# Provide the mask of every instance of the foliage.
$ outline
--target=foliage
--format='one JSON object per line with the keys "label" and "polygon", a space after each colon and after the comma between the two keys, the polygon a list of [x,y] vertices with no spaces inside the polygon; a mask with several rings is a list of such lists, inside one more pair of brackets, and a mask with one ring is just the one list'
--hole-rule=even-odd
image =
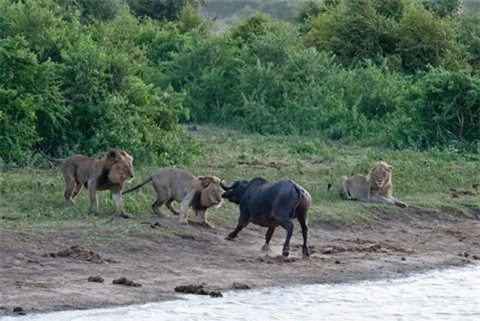
{"label": "foliage", "polygon": [[0,43],[0,91],[1,110],[0,117],[0,155],[4,162],[15,162],[20,165],[25,165],[24,160],[28,150],[33,144],[38,134],[49,135],[53,131],[61,126],[67,111],[63,103],[58,84],[58,79],[55,73],[55,65],[51,63],[39,64],[35,54],[29,50],[27,41],[21,37],[17,36],[4,38]]}
{"label": "foliage", "polygon": [[92,23],[96,21],[107,21],[112,19],[116,16],[118,12],[126,7],[126,4],[124,0],[104,0],[100,1],[96,0],[54,0],[64,10],[63,14],[66,18],[70,15],[80,17],[80,21],[85,24]]}
{"label": "foliage", "polygon": [[275,19],[287,21],[295,15],[293,7],[296,1],[286,0],[243,0],[239,1],[235,0],[206,0],[204,11],[209,16],[215,19],[228,19],[233,22],[245,19],[253,13],[257,12],[265,14]]}
{"label": "foliage", "polygon": [[[147,28],[126,10],[119,10],[109,21],[96,22],[96,18],[82,24],[73,14],[63,21],[64,13],[52,0],[13,2],[2,0],[0,4],[0,20],[2,25],[0,47],[0,89],[1,101],[0,158],[6,163],[22,165],[30,161],[34,144],[39,142],[43,148],[53,155],[62,156],[74,153],[93,155],[112,147],[125,148],[138,160],[150,163],[169,164],[178,161],[188,162],[191,158],[190,153],[199,150],[177,125],[180,118],[188,120],[188,112],[183,106],[184,94],[175,91],[166,84],[161,87],[146,83],[142,76],[150,63],[143,44],[138,38]],[[84,5],[91,2],[80,2]]]}
{"label": "foliage", "polygon": [[[76,153],[95,155],[111,147],[126,148],[140,162],[164,165],[192,162],[201,148],[178,124],[191,121],[203,124],[211,123],[263,134],[313,135],[341,141],[388,146],[394,148],[447,149],[454,145],[465,151],[478,151],[479,131],[480,21],[476,15],[458,12],[457,1],[377,0],[310,1],[295,6],[290,2],[249,0],[241,3],[228,0],[211,2],[225,10],[235,7],[245,13],[263,9],[276,14],[255,13],[237,21],[223,33],[211,32],[212,23],[200,15],[199,8],[204,1],[116,0],[101,1],[83,0],[0,0],[0,163],[11,166],[31,164],[33,147],[37,142],[49,153],[58,157]],[[305,143],[297,148],[298,153],[312,152],[315,146]],[[295,19],[289,19],[289,10],[296,7],[298,11]],[[275,20],[277,15],[290,21]]]}
{"label": "foliage", "polygon": [[[0,38],[20,36],[24,38],[27,42],[29,49],[36,54],[37,59],[40,63],[49,59],[56,61],[60,61],[60,53],[63,48],[69,44],[67,39],[71,39],[66,23],[62,19],[60,9],[53,1],[47,0],[42,0],[36,1],[30,0],[14,3],[9,0],[0,0]],[[75,25],[71,25],[73,32],[77,29]]]}
{"label": "foliage", "polygon": [[169,20],[177,20],[180,16],[183,8],[187,6],[192,6],[197,8],[205,1],[201,0],[126,0],[130,8],[137,17],[148,17],[156,20],[160,20],[164,19]]}
{"label": "foliage", "polygon": [[412,73],[417,71],[426,70],[429,66],[438,67],[444,67],[452,69],[462,68],[463,60],[460,54],[460,48],[456,41],[453,26],[449,20],[437,19],[429,12],[417,6],[409,6],[400,20],[398,28],[398,46],[397,50],[402,60],[403,69]]}
{"label": "foliage", "polygon": [[470,142],[480,142],[480,79],[463,72],[457,72],[440,69],[436,69],[424,75],[417,84],[418,88],[416,95],[415,105],[421,120],[421,126],[427,133],[428,142],[434,142],[443,143],[451,141],[456,141],[461,143]]}
{"label": "foliage", "polygon": [[372,1],[364,0],[349,0],[346,4],[333,7],[312,20],[312,28],[305,37],[306,44],[310,46],[314,46],[320,51],[327,51],[335,54],[339,62],[346,66],[354,66],[368,59],[378,64],[382,63],[383,59],[395,53],[395,31],[396,26],[395,21],[384,16],[378,13]]}
{"label": "foliage", "polygon": [[459,44],[464,46],[465,50],[466,60],[473,70],[477,72],[477,75],[480,68],[480,17],[471,13],[467,12],[459,18],[456,30],[457,35]]}
{"label": "foliage", "polygon": [[433,12],[439,16],[443,18],[444,17],[453,16],[457,14],[459,9],[462,4],[462,0],[421,0],[424,7]]}
{"label": "foliage", "polygon": [[388,60],[391,67],[400,71],[411,73],[424,70],[430,66],[454,68],[458,69],[464,67],[464,60],[455,37],[454,28],[455,24],[450,20],[439,18],[415,2],[402,0],[390,1],[348,0],[343,4],[330,9],[311,20],[312,27],[305,37],[306,45],[314,46],[319,50],[331,51],[343,65],[353,67],[361,64],[366,60],[370,60],[379,65]]}
{"label": "foliage", "polygon": [[204,38],[197,34],[191,34],[191,38],[185,43],[181,51],[171,53],[171,61],[164,61],[161,66],[175,89],[184,89],[187,93],[185,104],[189,109],[193,121],[200,122],[228,122],[229,118],[228,106],[230,106],[240,99],[239,93],[235,89],[237,82],[239,69],[242,63],[238,58],[239,49],[232,40],[226,37],[210,37]]}
{"label": "foliage", "polygon": [[273,22],[268,15],[262,13],[258,13],[249,17],[237,25],[232,27],[230,31],[232,37],[241,39],[241,41],[245,42],[249,42],[252,38],[271,33],[279,29],[279,25],[274,23]]}

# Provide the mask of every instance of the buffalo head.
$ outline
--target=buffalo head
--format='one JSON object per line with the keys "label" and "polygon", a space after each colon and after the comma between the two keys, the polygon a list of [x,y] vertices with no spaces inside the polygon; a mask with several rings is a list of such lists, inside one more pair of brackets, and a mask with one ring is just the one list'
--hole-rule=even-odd
{"label": "buffalo head", "polygon": [[228,199],[230,201],[236,204],[240,204],[240,200],[243,194],[248,183],[248,181],[244,180],[237,180],[228,186],[224,185],[221,181],[221,187],[226,191],[222,194],[222,198]]}

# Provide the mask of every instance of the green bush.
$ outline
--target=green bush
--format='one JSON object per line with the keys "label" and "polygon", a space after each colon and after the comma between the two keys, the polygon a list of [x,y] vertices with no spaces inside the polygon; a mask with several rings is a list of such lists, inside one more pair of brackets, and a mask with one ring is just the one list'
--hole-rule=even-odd
{"label": "green bush", "polygon": [[28,43],[23,37],[18,36],[14,37],[7,37],[0,41],[0,137],[0,158],[7,163],[15,163],[19,165],[25,165],[28,161],[31,148],[39,135],[51,138],[56,130],[64,126],[67,113],[59,86],[59,79],[56,74],[56,66],[50,62],[39,63],[36,56],[28,47]]}
{"label": "green bush", "polygon": [[239,71],[243,63],[239,58],[240,50],[235,41],[226,36],[216,37],[209,36],[205,37],[197,33],[192,33],[180,51],[171,53],[171,61],[163,62],[160,66],[175,89],[184,90],[187,94],[185,100],[185,106],[189,108],[192,122],[228,123],[231,118],[229,108],[240,102],[241,96],[237,88]]}
{"label": "green bush", "polygon": [[456,29],[456,33],[458,38],[458,42],[464,47],[464,52],[466,56],[466,59],[472,70],[479,74],[480,66],[480,18],[479,16],[469,12],[467,12],[459,18]]}
{"label": "green bush", "polygon": [[[417,82],[418,90],[416,94],[415,105],[422,123],[421,126],[427,134],[428,143],[440,144],[453,142],[478,144],[480,140],[480,79],[467,73],[449,71],[442,69],[435,69],[425,75]],[[478,145],[473,147],[478,149]]]}
{"label": "green bush", "polygon": [[438,19],[430,12],[424,9],[420,6],[411,5],[406,8],[403,17],[399,20],[397,51],[401,58],[404,70],[411,73],[428,69],[430,67],[442,67],[457,70],[464,66],[464,60],[460,52],[460,46],[458,45],[454,31],[454,25],[450,20]]}
{"label": "green bush", "polygon": [[126,0],[104,0],[100,1],[96,0],[54,0],[63,10],[63,16],[68,17],[71,15],[79,17],[81,22],[87,24],[99,21],[105,21],[112,20],[117,15],[119,11],[127,7]]}
{"label": "green bush", "polygon": [[456,15],[459,9],[462,4],[462,0],[422,0],[421,2],[425,8],[433,12],[442,18]]}
{"label": "green bush", "polygon": [[189,5],[198,8],[205,1],[199,0],[166,0],[162,1],[156,0],[126,0],[130,8],[134,14],[138,17],[148,17],[157,20],[175,20],[179,18],[181,14],[183,8]]}
{"label": "green bush", "polygon": [[309,46],[314,46],[320,51],[327,51],[335,54],[339,62],[346,66],[354,66],[358,64],[362,64],[365,60],[370,60],[378,64],[382,63],[385,57],[395,53],[395,31],[396,25],[395,21],[384,16],[378,13],[372,1],[364,0],[351,0],[342,5],[331,7],[325,12],[312,20],[312,27],[305,37],[305,43]]}
{"label": "green bush", "polygon": [[[74,13],[67,16],[68,4],[62,9],[52,0],[13,2],[6,0],[0,0],[0,100],[0,155],[1,163],[23,165],[30,162],[36,142],[51,154],[59,157],[75,153],[94,155],[112,147],[127,149],[139,161],[155,164],[167,164],[190,161],[198,146],[177,126],[180,119],[188,119],[188,112],[183,106],[184,94],[175,91],[167,85],[149,84],[143,78],[151,64],[144,41],[147,33],[160,34],[160,26],[148,21],[142,23],[125,10],[117,10],[111,17],[79,22],[80,14]],[[94,3],[85,1],[78,5],[89,5]]]}
{"label": "green bush", "polygon": [[[126,148],[140,162],[159,164],[189,162],[200,147],[177,124],[189,121],[235,127],[263,134],[284,134],[303,135],[403,148],[450,148],[453,144],[464,150],[478,150],[480,136],[479,109],[480,20],[475,15],[453,14],[455,1],[445,0],[434,4],[412,0],[356,0],[309,2],[300,7],[299,16],[291,22],[280,22],[265,14],[256,13],[236,23],[221,35],[209,32],[210,24],[195,10],[203,1],[110,0],[100,3],[89,0],[30,0],[20,1],[0,0],[0,164],[24,165],[30,162],[34,144],[38,142],[51,154],[59,157],[75,153],[95,155],[111,147]],[[272,9],[275,1],[252,0],[241,6],[245,12],[258,8]],[[314,153],[315,145],[305,144],[298,147],[297,153]],[[284,0],[278,15],[288,13]]]}

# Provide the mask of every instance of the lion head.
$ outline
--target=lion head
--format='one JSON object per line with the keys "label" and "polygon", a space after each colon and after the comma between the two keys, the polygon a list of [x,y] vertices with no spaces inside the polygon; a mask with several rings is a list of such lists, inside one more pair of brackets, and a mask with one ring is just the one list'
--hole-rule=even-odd
{"label": "lion head", "polygon": [[197,192],[192,202],[192,206],[196,209],[205,209],[214,206],[220,206],[222,202],[222,195],[224,191],[220,185],[221,181],[220,179],[214,176],[203,176],[197,178],[201,181]]}
{"label": "lion head", "polygon": [[369,175],[371,181],[372,187],[379,189],[387,185],[391,182],[393,166],[392,166],[387,163],[383,161],[378,161],[380,162],[375,163],[370,172]]}
{"label": "lion head", "polygon": [[120,149],[111,149],[100,157],[100,158],[104,160],[104,166],[105,170],[108,170],[108,178],[111,183],[118,184],[122,184],[125,182],[129,182],[134,179],[133,161],[133,157],[124,151]]}

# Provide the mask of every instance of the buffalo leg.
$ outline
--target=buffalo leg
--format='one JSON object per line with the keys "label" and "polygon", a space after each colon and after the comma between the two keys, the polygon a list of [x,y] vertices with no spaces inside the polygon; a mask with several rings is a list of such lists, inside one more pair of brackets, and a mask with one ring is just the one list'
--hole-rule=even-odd
{"label": "buffalo leg", "polygon": [[262,248],[263,251],[269,251],[269,243],[273,235],[275,228],[276,227],[269,227],[265,235],[265,239],[266,241],[263,247]]}
{"label": "buffalo leg", "polygon": [[305,259],[309,258],[310,255],[309,250],[307,245],[308,229],[308,228],[305,217],[304,218],[301,214],[298,218],[299,223],[301,227],[303,239],[303,246],[302,250],[303,258]]}
{"label": "buffalo leg", "polygon": [[233,231],[225,238],[228,240],[232,240],[237,237],[238,233],[249,224],[250,218],[250,216],[248,212],[246,211],[242,211],[241,209],[240,213],[240,217],[239,217],[237,225],[234,231]]}
{"label": "buffalo leg", "polygon": [[232,240],[237,237],[238,233],[244,228],[248,225],[248,222],[239,223],[241,222],[239,222],[236,227],[234,231],[233,231],[228,235],[226,239],[228,240]]}
{"label": "buffalo leg", "polygon": [[293,229],[294,227],[292,221],[289,219],[287,219],[280,222],[279,222],[282,227],[287,231],[287,234],[285,242],[283,247],[282,254],[284,257],[288,257],[289,253],[289,246],[290,240],[293,234]]}

